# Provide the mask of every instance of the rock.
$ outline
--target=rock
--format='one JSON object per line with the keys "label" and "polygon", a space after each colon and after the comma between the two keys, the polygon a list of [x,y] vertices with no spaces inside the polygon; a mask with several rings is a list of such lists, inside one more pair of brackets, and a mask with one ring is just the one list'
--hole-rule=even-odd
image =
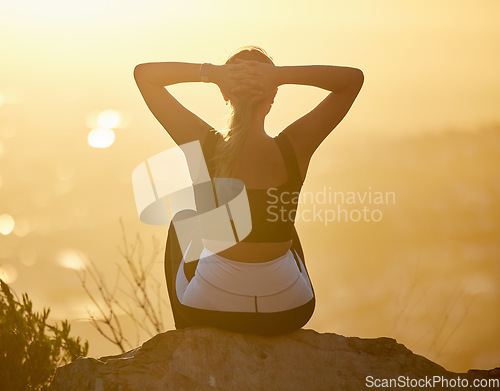
{"label": "rock", "polygon": [[[271,390],[276,391],[339,390],[343,391],[375,389],[394,390],[404,389],[401,384],[383,385],[382,381],[391,379],[405,381],[432,380],[434,375],[436,380],[468,381],[471,386],[474,378],[497,383],[496,387],[480,389],[500,389],[500,367],[486,372],[477,370],[462,374],[449,372],[437,364],[419,355],[413,353],[403,345],[389,338],[364,339],[302,329],[279,337],[266,337],[249,334],[234,333],[206,327],[194,327],[181,330],[173,330],[157,335],[138,348],[120,355],[103,357],[99,359],[81,357],[74,362],[57,369],[52,385],[52,391],[162,390],[189,391],[194,390],[209,391]],[[404,385],[407,389],[432,390],[444,389],[442,382],[431,388],[429,383],[411,386],[411,382]],[[459,389],[449,384],[448,389]]]}

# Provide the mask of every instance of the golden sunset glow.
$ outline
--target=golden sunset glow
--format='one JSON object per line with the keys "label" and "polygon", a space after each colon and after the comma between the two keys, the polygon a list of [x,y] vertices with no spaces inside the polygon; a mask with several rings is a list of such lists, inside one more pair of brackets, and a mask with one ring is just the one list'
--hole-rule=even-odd
{"label": "golden sunset glow", "polygon": [[[133,69],[139,62],[172,61],[222,64],[232,51],[243,45],[258,45],[268,51],[277,65],[331,64],[359,67],[366,78],[362,89],[350,112],[313,156],[303,190],[315,194],[330,186],[331,191],[394,193],[395,202],[378,205],[360,199],[352,204],[307,202],[298,207],[303,216],[314,216],[307,209],[336,210],[339,206],[349,213],[366,205],[382,212],[381,222],[323,221],[300,221],[297,225],[317,299],[316,310],[306,328],[358,337],[390,337],[452,371],[497,367],[500,348],[500,213],[499,209],[500,93],[500,2],[488,0],[470,1],[308,1],[256,1],[247,3],[224,0],[190,2],[150,0],[144,2],[91,0],[77,2],[24,0],[0,5],[0,255],[0,276],[18,292],[32,293],[37,305],[51,307],[51,316],[71,319],[90,344],[90,356],[115,354],[114,346],[103,344],[88,322],[78,322],[92,306],[77,277],[92,259],[111,286],[121,270],[127,267],[119,248],[124,236],[166,239],[166,227],[141,224],[134,202],[131,171],[148,158],[175,145],[147,108],[134,82]],[[326,91],[300,85],[282,85],[265,124],[271,137],[316,106],[326,95]],[[216,84],[180,83],[167,88],[178,101],[216,129],[224,129],[229,111]],[[149,274],[163,287],[162,298],[168,302],[162,260],[162,248]],[[169,306],[163,310],[169,329],[174,328]]]}

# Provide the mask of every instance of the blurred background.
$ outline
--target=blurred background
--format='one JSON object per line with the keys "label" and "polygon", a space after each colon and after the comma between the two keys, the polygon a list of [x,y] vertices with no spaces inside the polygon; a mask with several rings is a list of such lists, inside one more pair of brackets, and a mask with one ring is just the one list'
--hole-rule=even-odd
{"label": "blurred background", "polygon": [[[365,74],[365,85],[349,114],[314,155],[303,190],[312,193],[394,194],[388,203],[359,198],[351,202],[308,200],[301,204],[298,214],[314,207],[324,211],[345,209],[349,212],[365,207],[381,221],[307,221],[299,218],[297,224],[317,298],[316,312],[305,328],[365,338],[390,337],[452,371],[500,366],[500,153],[500,24],[500,4],[495,0],[398,2],[394,1],[255,1],[245,4],[228,0],[200,1],[121,1],[3,0],[0,9],[0,276],[19,294],[27,291],[37,308],[50,307],[52,320],[71,319],[72,332],[90,341],[90,355],[96,357],[118,353],[117,347],[103,338],[87,320],[96,307],[83,289],[79,278],[92,260],[108,285],[114,285],[119,271],[128,267],[119,249],[123,242],[122,220],[126,238],[140,237],[156,259],[148,277],[160,282],[160,299],[168,301],[163,278],[162,254],[167,228],[144,225],[137,216],[131,184],[132,169],[147,158],[175,145],[149,112],[136,87],[132,75],[135,64],[152,61],[223,62],[232,51],[243,45],[259,45],[268,51],[277,65],[333,64],[359,67]],[[265,126],[272,136],[319,103],[328,92],[310,87],[282,85]],[[217,129],[223,129],[228,111],[215,84],[189,83],[168,88],[179,101]],[[125,322],[124,331],[138,344],[149,338]],[[170,308],[166,303],[163,313],[165,330],[174,328]],[[123,303],[130,303],[131,298],[117,288],[114,296]],[[148,247],[153,236],[161,243],[159,253]]]}

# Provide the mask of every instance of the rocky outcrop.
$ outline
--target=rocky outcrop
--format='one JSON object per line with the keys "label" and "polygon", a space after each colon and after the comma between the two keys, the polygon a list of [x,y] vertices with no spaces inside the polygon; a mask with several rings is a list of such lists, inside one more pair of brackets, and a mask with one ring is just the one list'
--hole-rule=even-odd
{"label": "rocky outcrop", "polygon": [[[103,357],[99,359],[80,358],[75,362],[57,369],[52,386],[53,391],[157,390],[168,391],[198,390],[209,391],[223,390],[227,391],[266,390],[280,391],[307,390],[315,391],[326,390],[356,391],[372,389],[395,390],[405,389],[436,390],[444,389],[444,381],[468,381],[470,386],[474,380],[482,379],[495,387],[475,387],[482,390],[500,389],[500,368],[488,371],[470,371],[465,374],[451,373],[432,361],[413,353],[403,345],[391,338],[362,339],[304,329],[278,337],[266,337],[228,332],[212,328],[197,327],[180,330],[173,330],[157,335],[138,348],[120,355]],[[459,387],[451,387],[449,383],[447,389],[459,389]],[[441,382],[431,385],[432,379]],[[395,381],[407,382],[405,386]]]}

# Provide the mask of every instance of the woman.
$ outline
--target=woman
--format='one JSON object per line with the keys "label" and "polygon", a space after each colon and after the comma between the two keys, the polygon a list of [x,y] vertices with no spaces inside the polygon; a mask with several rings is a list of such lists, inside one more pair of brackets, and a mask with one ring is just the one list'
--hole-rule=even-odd
{"label": "woman", "polygon": [[[250,234],[231,247],[216,253],[205,246],[196,262],[185,262],[172,224],[169,230],[165,260],[166,279],[176,327],[209,326],[235,331],[271,335],[277,335],[293,331],[305,325],[314,312],[315,296],[304,262],[304,257],[294,225],[294,218],[297,206],[281,195],[299,192],[305,177],[309,162],[316,149],[347,113],[359,92],[364,80],[363,73],[357,68],[319,65],[299,66],[276,66],[263,49],[255,46],[248,46],[239,49],[222,65],[171,62],[139,64],[135,69],[134,76],[141,93],[150,110],[178,145],[199,140],[212,178],[237,178],[245,184],[249,202],[252,226]],[[198,81],[211,82],[218,86],[226,103],[231,105],[232,110],[227,133],[222,134],[178,102],[164,87],[177,83]],[[278,86],[284,84],[310,85],[330,91],[329,95],[311,111],[288,126],[276,137],[270,137],[265,130],[264,121],[274,101]],[[276,206],[274,211],[282,209],[285,214],[270,213],[270,205]]]}

